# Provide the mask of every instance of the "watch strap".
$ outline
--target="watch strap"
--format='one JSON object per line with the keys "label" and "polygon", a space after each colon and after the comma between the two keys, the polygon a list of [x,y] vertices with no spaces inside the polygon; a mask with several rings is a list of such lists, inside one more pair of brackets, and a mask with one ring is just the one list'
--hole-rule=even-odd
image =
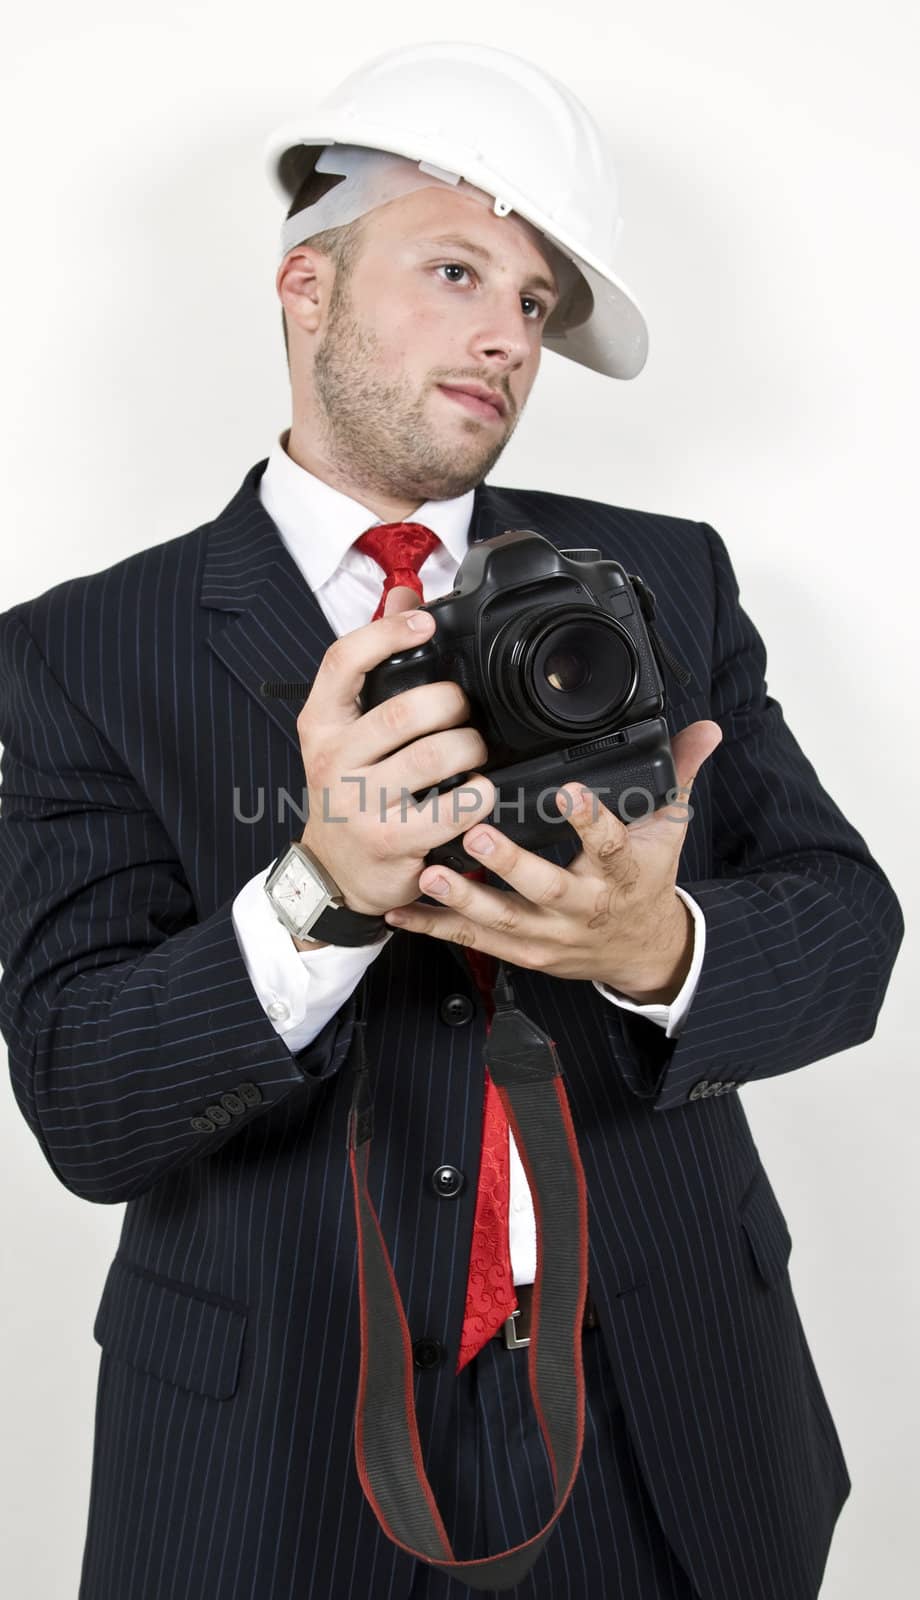
{"label": "watch strap", "polygon": [[356,947],[372,943],[383,937],[385,933],[391,931],[383,916],[358,912],[344,907],[326,907],[311,927],[304,939],[313,939],[337,945]]}

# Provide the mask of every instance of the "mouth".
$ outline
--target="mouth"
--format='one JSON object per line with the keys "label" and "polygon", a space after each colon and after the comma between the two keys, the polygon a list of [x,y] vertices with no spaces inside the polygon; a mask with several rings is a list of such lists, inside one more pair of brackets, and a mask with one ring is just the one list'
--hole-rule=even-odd
{"label": "mouth", "polygon": [[502,395],[481,385],[458,386],[448,385],[438,385],[440,389],[448,398],[461,405],[471,414],[479,416],[486,420],[497,421],[503,420],[507,411],[507,403]]}

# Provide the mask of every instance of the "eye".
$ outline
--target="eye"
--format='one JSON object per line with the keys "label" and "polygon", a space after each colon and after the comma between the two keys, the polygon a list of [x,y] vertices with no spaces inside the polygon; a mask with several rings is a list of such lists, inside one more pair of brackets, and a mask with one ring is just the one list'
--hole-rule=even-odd
{"label": "eye", "polygon": [[[529,305],[535,309],[531,312],[525,312],[527,319],[536,321],[543,320],[547,314],[547,306],[537,298],[525,295],[521,297],[523,305]],[[448,273],[457,273],[471,275],[472,269],[457,261],[440,265],[436,270]],[[455,283],[459,282],[459,278],[451,277],[448,281]]]}
{"label": "eye", "polygon": [[[462,264],[456,262],[452,262],[440,266],[435,270],[447,272],[456,272],[470,274],[471,269]],[[457,279],[451,277],[450,282],[457,282]]]}

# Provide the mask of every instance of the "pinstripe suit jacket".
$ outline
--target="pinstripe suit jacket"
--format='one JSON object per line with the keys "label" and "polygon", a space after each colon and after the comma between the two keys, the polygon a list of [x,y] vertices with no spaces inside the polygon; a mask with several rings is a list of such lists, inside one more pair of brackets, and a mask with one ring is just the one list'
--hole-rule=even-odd
{"label": "pinstripe suit jacket", "polygon": [[[356,1478],[351,1437],[359,1353],[355,1228],[345,1147],[354,996],[305,1050],[292,1057],[253,993],[230,922],[237,889],[301,831],[304,781],[293,704],[261,698],[261,680],[311,678],[334,635],[258,498],[259,461],[215,521],[15,606],[1,616],[0,1017],[17,1101],[56,1177],[79,1198],[127,1207],[93,1330],[102,1348],[82,1600],[219,1600],[225,1594],[366,1596],[372,1566],[385,1594],[407,1591],[415,1563],[381,1535]],[[724,543],[709,525],[569,497],[483,485],[477,490],[471,540],[527,525],[561,545],[592,545],[644,576],[657,595],[663,634],[694,677],[672,703],[671,730],[713,716],[725,737],[697,778],[679,878],[704,909],[709,934],[701,983],[679,1040],[576,983],[515,968],[519,1002],[558,1042],[588,1186],[591,1285],[633,1443],[666,1536],[705,1600],[736,1600],[753,1591],[812,1600],[850,1478],[789,1285],[790,1233],[750,1132],[738,1086],[798,1069],[871,1037],[903,930],[897,899],[866,845],[823,788],[765,687],[763,642],[743,610]],[[457,950],[398,930],[369,971],[367,1047],[376,1078],[371,1186],[413,1335],[442,1342],[444,1362],[415,1376],[425,1461],[438,1445],[457,1357],[479,1160],[485,1026],[480,1000]],[[445,1161],[467,1174],[459,1198],[438,1196],[429,1177]],[[468,1022],[449,1026],[440,1005],[458,991],[473,1001]],[[569,831],[547,854],[564,865],[576,846]]]}

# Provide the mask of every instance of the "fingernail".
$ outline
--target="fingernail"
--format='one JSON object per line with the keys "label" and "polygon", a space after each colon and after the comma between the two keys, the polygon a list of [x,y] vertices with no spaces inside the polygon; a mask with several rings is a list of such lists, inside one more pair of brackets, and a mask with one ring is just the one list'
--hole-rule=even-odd
{"label": "fingernail", "polygon": [[432,624],[433,620],[430,613],[423,611],[418,607],[405,614],[406,618],[407,626],[416,631],[427,631]]}
{"label": "fingernail", "polygon": [[428,892],[441,895],[445,895],[449,893],[450,887],[448,880],[441,876],[437,876],[431,880],[426,884],[424,892]]}
{"label": "fingernail", "polygon": [[557,802],[564,815],[569,815],[580,810],[583,804],[583,796],[580,790],[576,788],[575,790],[562,790],[557,792]]}
{"label": "fingernail", "polygon": [[494,844],[491,836],[485,834],[479,835],[473,835],[467,838],[466,842],[472,849],[478,853],[489,853],[494,849]]}

